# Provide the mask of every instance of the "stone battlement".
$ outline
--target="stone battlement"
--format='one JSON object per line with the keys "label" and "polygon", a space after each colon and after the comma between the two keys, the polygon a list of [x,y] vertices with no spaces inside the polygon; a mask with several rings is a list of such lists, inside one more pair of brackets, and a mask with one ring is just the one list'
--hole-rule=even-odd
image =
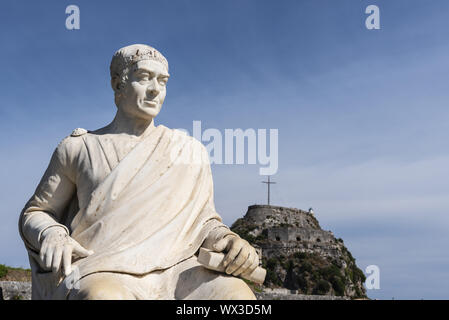
{"label": "stone battlement", "polygon": [[246,213],[244,219],[256,224],[268,223],[271,227],[286,225],[297,227],[320,229],[319,223],[313,215],[306,211],[294,208],[289,208],[277,206],[265,205],[250,205]]}

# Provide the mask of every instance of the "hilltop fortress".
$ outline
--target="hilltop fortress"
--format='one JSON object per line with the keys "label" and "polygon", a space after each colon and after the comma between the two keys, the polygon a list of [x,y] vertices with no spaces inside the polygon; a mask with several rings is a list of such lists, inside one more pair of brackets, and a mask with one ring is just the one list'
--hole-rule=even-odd
{"label": "hilltop fortress", "polygon": [[294,208],[266,205],[253,205],[248,207],[247,212],[243,218],[237,220],[232,226],[232,230],[251,243],[257,248],[263,267],[267,269],[267,276],[264,285],[260,290],[267,291],[280,290],[284,289],[301,295],[319,295],[336,296],[350,298],[366,298],[366,293],[363,285],[365,278],[363,272],[357,267],[355,260],[345,246],[342,239],[336,239],[331,231],[322,230],[312,211],[305,211]]}

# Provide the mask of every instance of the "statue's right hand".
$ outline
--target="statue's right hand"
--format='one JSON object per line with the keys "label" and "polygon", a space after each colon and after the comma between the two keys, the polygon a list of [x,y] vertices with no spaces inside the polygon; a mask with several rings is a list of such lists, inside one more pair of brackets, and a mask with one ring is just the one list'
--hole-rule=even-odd
{"label": "statue's right hand", "polygon": [[79,243],[69,236],[63,228],[59,227],[50,227],[41,234],[41,246],[39,256],[41,266],[55,273],[59,271],[62,266],[65,276],[69,275],[71,271],[72,254],[80,257],[86,257],[94,253],[92,251],[84,248]]}

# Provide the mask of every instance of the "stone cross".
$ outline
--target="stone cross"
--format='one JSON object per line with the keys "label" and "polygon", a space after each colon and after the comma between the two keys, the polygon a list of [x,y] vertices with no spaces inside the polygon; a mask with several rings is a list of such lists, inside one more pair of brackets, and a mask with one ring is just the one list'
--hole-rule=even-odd
{"label": "stone cross", "polygon": [[270,176],[268,176],[268,181],[262,181],[262,183],[266,183],[268,188],[268,205],[270,205],[270,184],[276,184],[276,182],[270,182]]}

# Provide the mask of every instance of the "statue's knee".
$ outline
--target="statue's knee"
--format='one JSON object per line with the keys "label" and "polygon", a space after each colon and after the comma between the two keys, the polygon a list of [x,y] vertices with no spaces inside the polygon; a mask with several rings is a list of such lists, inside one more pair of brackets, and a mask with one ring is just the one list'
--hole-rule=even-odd
{"label": "statue's knee", "polygon": [[234,277],[221,277],[220,285],[217,286],[217,289],[221,292],[220,295],[221,295],[219,299],[230,300],[257,300],[253,292],[247,284],[242,280],[238,278]]}
{"label": "statue's knee", "polygon": [[233,293],[232,299],[239,300],[256,300],[256,298],[253,292],[250,288],[244,281],[240,279],[235,279],[238,280],[236,284],[232,286],[236,289]]}
{"label": "statue's knee", "polygon": [[81,285],[79,290],[74,293],[74,298],[84,300],[131,300],[135,299],[131,292],[122,284],[118,281],[112,278],[102,277],[95,279],[97,278],[86,279]]}
{"label": "statue's knee", "polygon": [[131,300],[135,298],[130,294],[128,290],[122,286],[111,284],[107,283],[99,283],[95,284],[95,286],[88,288],[87,293],[86,299],[89,300]]}

